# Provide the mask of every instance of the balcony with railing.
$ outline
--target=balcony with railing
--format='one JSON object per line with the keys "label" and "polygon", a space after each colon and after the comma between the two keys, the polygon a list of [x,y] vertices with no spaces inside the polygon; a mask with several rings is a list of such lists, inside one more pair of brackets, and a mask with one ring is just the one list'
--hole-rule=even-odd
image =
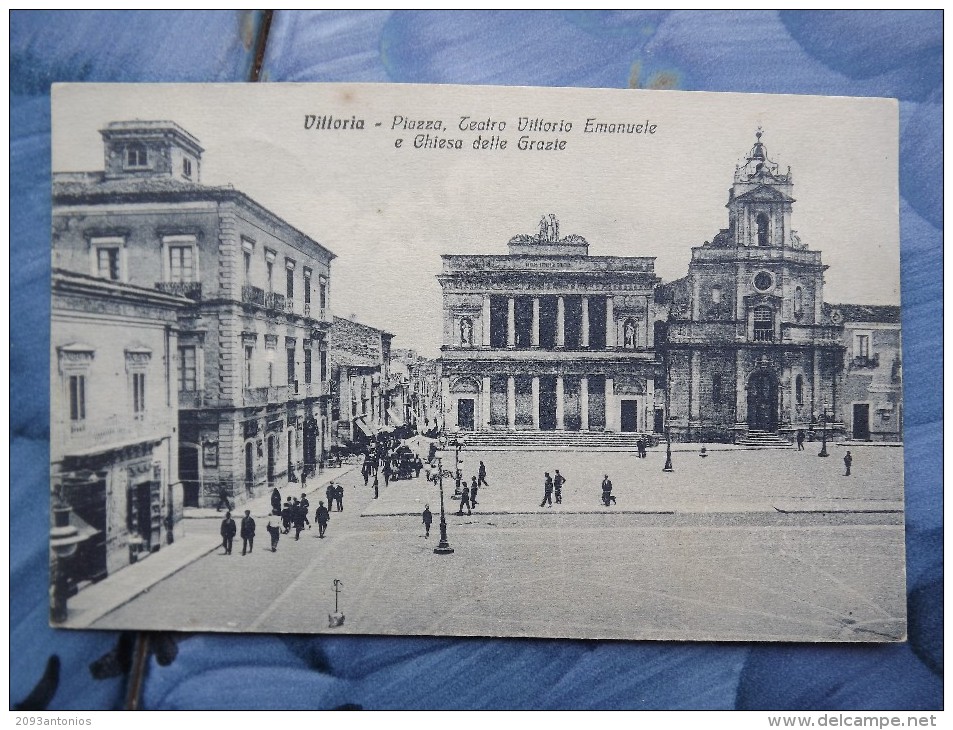
{"label": "balcony with railing", "polygon": [[286,305],[286,297],[278,292],[264,292],[264,306],[266,309],[284,312]]}
{"label": "balcony with railing", "polygon": [[769,328],[764,328],[754,327],[752,335],[752,341],[757,342],[775,342],[775,333],[773,327]]}
{"label": "balcony with railing", "polygon": [[265,293],[263,289],[246,283],[242,288],[242,301],[245,303],[254,304],[260,306],[264,306],[265,300]]}
{"label": "balcony with railing", "polygon": [[715,322],[677,321],[669,324],[667,332],[668,343],[677,344],[713,344],[737,341],[744,338],[744,327],[734,322]]}
{"label": "balcony with railing", "polygon": [[826,346],[837,345],[841,343],[841,329],[835,326],[825,325],[814,325],[782,324],[781,340],[787,344],[802,344],[820,346]]}
{"label": "balcony with railing", "polygon": [[155,283],[155,288],[159,291],[168,294],[182,296],[197,302],[202,301],[202,283],[195,281],[187,281],[173,282],[163,281]]}
{"label": "balcony with railing", "polygon": [[169,412],[146,412],[136,417],[114,414],[110,417],[97,420],[86,420],[72,421],[67,424],[58,424],[52,435],[59,447],[69,454],[96,453],[120,446],[168,437],[172,432],[174,415]]}
{"label": "balcony with railing", "polygon": [[875,369],[879,367],[879,353],[875,353],[872,355],[862,355],[854,356],[851,362],[851,367],[854,369]]}

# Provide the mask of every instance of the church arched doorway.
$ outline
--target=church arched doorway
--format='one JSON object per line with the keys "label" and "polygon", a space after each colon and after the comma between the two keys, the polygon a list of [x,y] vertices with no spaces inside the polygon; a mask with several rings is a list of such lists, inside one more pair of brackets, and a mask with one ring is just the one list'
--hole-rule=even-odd
{"label": "church arched doorway", "polygon": [[778,390],[776,377],[768,371],[758,371],[750,377],[748,385],[748,429],[775,432],[778,426]]}

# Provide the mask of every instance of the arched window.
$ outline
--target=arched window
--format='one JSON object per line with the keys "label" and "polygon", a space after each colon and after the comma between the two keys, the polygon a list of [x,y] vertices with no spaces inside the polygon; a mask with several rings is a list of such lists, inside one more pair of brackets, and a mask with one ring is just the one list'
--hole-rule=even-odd
{"label": "arched window", "polygon": [[796,287],[794,294],[794,313],[796,317],[802,316],[803,312],[803,293],[801,287]]}
{"label": "arched window", "polygon": [[774,340],[774,334],[773,313],[771,308],[767,306],[760,306],[755,308],[753,313],[754,335],[754,340],[769,342]]}
{"label": "arched window", "polygon": [[756,218],[758,242],[758,246],[763,247],[769,246],[769,221],[768,216],[764,213],[759,213]]}
{"label": "arched window", "polygon": [[803,405],[803,388],[804,380],[802,375],[798,375],[795,380],[795,402],[799,405]]}
{"label": "arched window", "polygon": [[148,163],[147,160],[147,153],[145,148],[142,144],[135,143],[127,145],[126,150],[126,167],[146,167]]}
{"label": "arched window", "polygon": [[719,304],[721,301],[722,290],[720,286],[716,285],[711,288],[711,299],[713,304]]}

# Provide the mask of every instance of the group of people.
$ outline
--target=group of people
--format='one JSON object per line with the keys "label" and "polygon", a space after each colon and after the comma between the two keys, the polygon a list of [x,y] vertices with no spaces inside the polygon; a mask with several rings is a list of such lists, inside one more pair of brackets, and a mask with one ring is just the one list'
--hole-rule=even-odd
{"label": "group of people", "polygon": [[552,507],[554,496],[556,504],[562,504],[562,489],[566,481],[557,468],[553,477],[549,472],[545,472],[544,479],[544,495],[540,507],[546,506]]}
{"label": "group of people", "polygon": [[472,508],[476,507],[478,503],[477,499],[478,491],[481,486],[489,486],[486,478],[487,474],[484,462],[480,461],[477,475],[471,477],[471,482],[468,486],[462,477],[462,473],[458,469],[457,478],[460,489],[460,505],[457,514],[462,516],[464,507],[467,509],[467,515],[472,515]]}
{"label": "group of people", "polygon": [[[232,553],[233,541],[238,529],[230,511],[226,511],[225,517],[222,521],[220,528],[220,532],[222,539],[222,546],[224,550],[224,554],[229,555]],[[240,534],[243,541],[242,556],[248,552],[252,552],[256,527],[255,521],[251,516],[250,510],[245,510],[245,514],[241,521]]]}

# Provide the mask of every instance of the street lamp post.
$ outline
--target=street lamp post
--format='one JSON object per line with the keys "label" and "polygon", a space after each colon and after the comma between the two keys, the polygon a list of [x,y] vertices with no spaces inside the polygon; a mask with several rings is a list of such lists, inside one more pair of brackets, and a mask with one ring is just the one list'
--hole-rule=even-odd
{"label": "street lamp post", "polygon": [[670,419],[670,413],[671,369],[671,364],[668,352],[666,352],[664,358],[666,381],[665,386],[665,423],[666,445],[666,460],[662,471],[669,473],[674,471],[672,463],[671,452],[671,443],[669,419]]}
{"label": "street lamp post", "polygon": [[828,457],[829,455],[827,449],[827,432],[828,412],[829,404],[825,402],[823,406],[822,425],[822,446],[821,450],[818,454],[819,457]]}
{"label": "street lamp post", "polygon": [[433,552],[440,555],[450,554],[454,552],[453,548],[449,544],[447,537],[447,529],[445,517],[443,481],[442,459],[438,457],[437,462],[439,491],[440,493],[440,540]]}
{"label": "street lamp post", "polygon": [[64,623],[68,617],[67,605],[69,586],[67,567],[67,561],[76,552],[79,543],[83,540],[76,527],[70,524],[71,508],[55,493],[53,509],[53,525],[50,532],[50,544],[56,559],[52,565],[53,574],[51,578],[51,622],[56,623]]}
{"label": "street lamp post", "polygon": [[454,426],[452,433],[452,437],[445,443],[455,449],[455,489],[454,498],[459,499],[462,494],[462,475],[460,453],[465,444],[465,439],[460,433],[459,426]]}
{"label": "street lamp post", "polygon": [[666,460],[663,468],[663,472],[672,472],[674,471],[672,463],[670,430],[666,424]]}

